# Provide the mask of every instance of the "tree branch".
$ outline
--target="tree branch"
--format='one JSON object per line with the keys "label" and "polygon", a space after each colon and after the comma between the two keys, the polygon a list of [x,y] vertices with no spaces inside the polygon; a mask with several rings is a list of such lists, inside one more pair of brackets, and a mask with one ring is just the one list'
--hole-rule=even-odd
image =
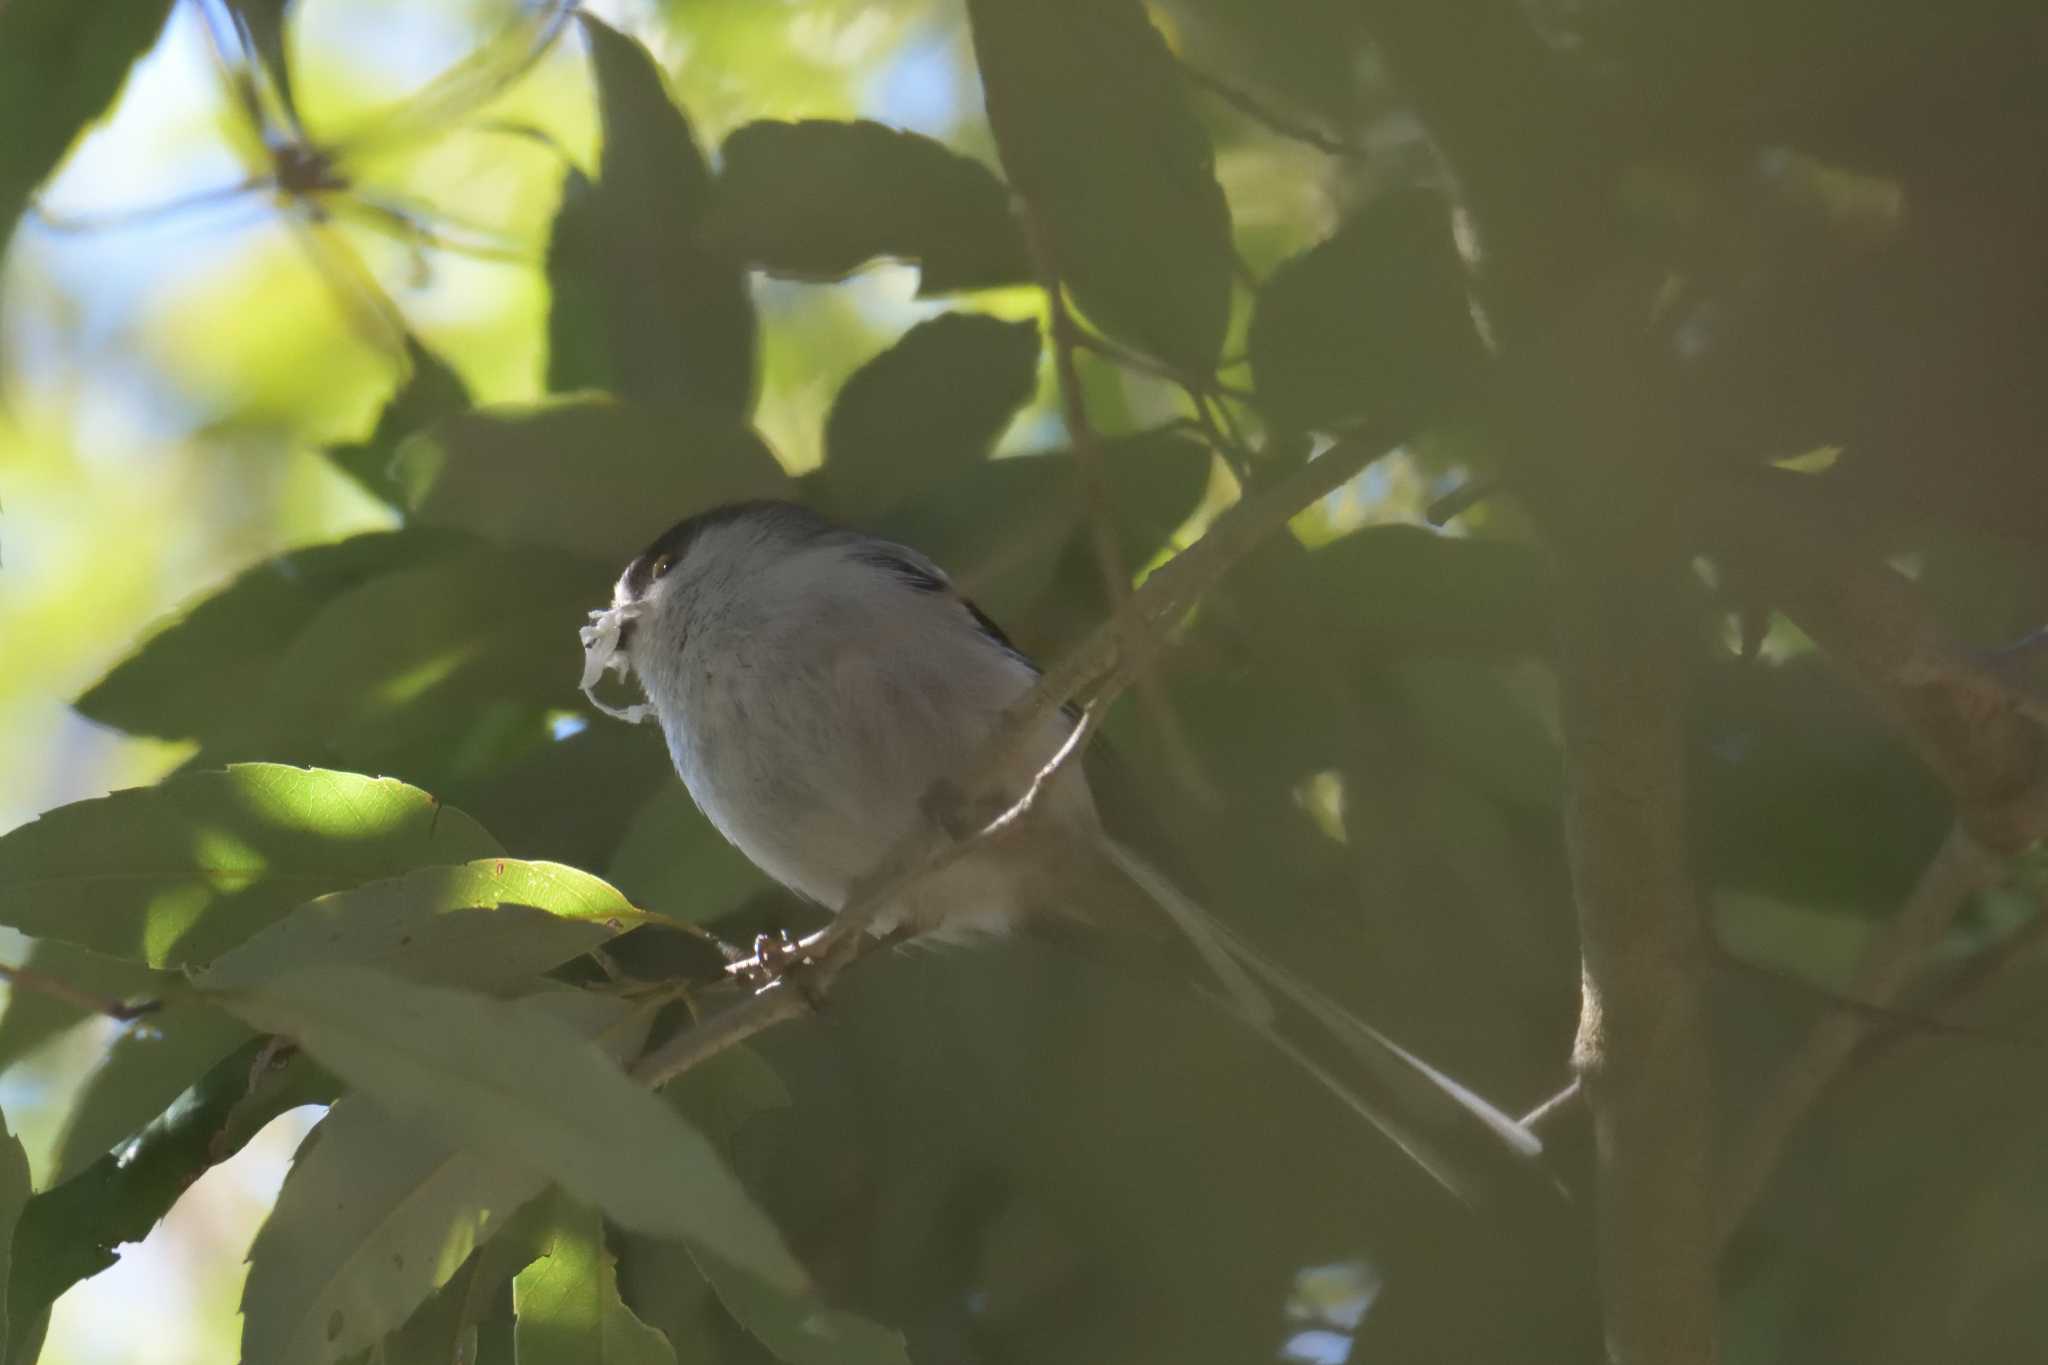
{"label": "tree branch", "polygon": [[98,995],[28,968],[0,964],[0,979],[13,988],[44,995],[83,1010],[101,1015],[119,1022],[129,1022],[160,1010],[163,1004],[158,998],[130,1002],[113,997]]}
{"label": "tree branch", "polygon": [[[1718,1241],[1725,1245],[1767,1185],[1789,1139],[1876,1024],[1868,1015],[1832,1010],[1821,1015],[1793,1055],[1783,1064],[1731,1147],[1722,1171]],[[1846,991],[1856,999],[1877,1005],[1890,1001],[1904,987],[1971,897],[1996,879],[2001,864],[1958,822],[1926,867],[1901,911],[1866,945]]]}
{"label": "tree branch", "polygon": [[1704,986],[1706,934],[1688,877],[1683,798],[1683,651],[1664,594],[1609,569],[1596,574],[1578,573],[1566,605],[1561,677],[1568,766],[1568,841],[1582,938],[1582,1013],[1573,1061],[1593,1120],[1596,1161],[1596,1219],[1608,1352],[1619,1365],[1704,1365],[1715,1358],[1717,1308],[1712,1190],[1711,1029]]}
{"label": "tree branch", "polygon": [[2023,645],[2004,667],[1955,643],[1911,581],[1884,563],[1877,550],[1794,496],[1804,491],[1787,477],[1777,488],[1742,485],[1718,489],[1708,511],[1713,538],[1744,575],[1812,639],[1876,705],[1952,793],[1967,830],[1989,850],[2010,855],[2048,833],[2048,733],[2031,717],[2031,698],[2013,677],[2032,651]]}

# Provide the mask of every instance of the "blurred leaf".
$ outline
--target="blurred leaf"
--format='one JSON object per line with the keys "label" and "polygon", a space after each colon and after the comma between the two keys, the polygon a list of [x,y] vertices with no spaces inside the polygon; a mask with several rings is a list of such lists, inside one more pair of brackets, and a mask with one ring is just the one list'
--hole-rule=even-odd
{"label": "blurred leaf", "polygon": [[540,546],[521,550],[485,548],[372,578],[323,606],[271,666],[266,703],[235,719],[240,730],[221,738],[202,757],[280,756],[333,767],[393,771],[438,789],[457,777],[488,772],[554,742],[549,714],[583,705],[575,686],[581,658],[575,632],[593,605],[607,600],[609,571]]}
{"label": "blurred leaf", "polygon": [[914,262],[920,267],[920,296],[1031,281],[1033,268],[1005,186],[983,164],[922,136],[869,121],[804,120],[796,123],[758,120],[731,133],[723,144],[709,235],[724,249],[773,275],[812,280],[840,280],[876,258]]}
{"label": "blurred leaf", "polygon": [[[1079,564],[1083,578],[1079,596],[1053,605],[1077,617],[1097,610],[1101,585],[1087,541],[1085,486],[1076,455],[1062,450],[983,461],[935,482],[875,518],[867,528],[920,549],[949,574],[958,586],[1027,647],[1029,616],[1066,563]],[[1133,570],[1149,561],[1197,508],[1207,486],[1212,461],[1204,446],[1170,431],[1151,431],[1104,441],[1102,454],[1121,553]]]}
{"label": "blurred leaf", "polygon": [[374,967],[417,981],[492,990],[516,985],[650,919],[599,878],[558,864],[492,859],[459,866],[428,868],[310,900],[215,961],[194,979],[207,990],[252,988],[271,978],[304,967],[342,965]]}
{"label": "blurred leaf", "polygon": [[408,448],[403,461],[414,481],[413,512],[423,524],[459,527],[503,543],[547,545],[594,556],[612,569],[605,582],[660,533],[688,515],[737,498],[772,495],[785,485],[781,469],[765,446],[744,423],[683,403],[653,408],[587,394],[535,406],[486,409],[460,416],[433,428]]}
{"label": "blurred leaf", "polygon": [[112,105],[133,63],[152,47],[171,9],[170,0],[135,0],[107,6],[74,4],[71,0],[12,0],[0,8],[0,124],[9,130],[0,157],[0,221],[9,235],[34,191],[58,165],[79,133]]}
{"label": "blurred leaf", "polygon": [[709,923],[733,911],[775,884],[743,855],[702,815],[680,782],[669,781],[654,792],[634,814],[609,865],[608,876],[639,901],[677,919],[698,924]]}
{"label": "blurred leaf", "polygon": [[1559,742],[1530,709],[1519,702],[1496,670],[1482,663],[1441,657],[1407,659],[1394,665],[1393,676],[1419,734],[1447,764],[1485,794],[1543,813],[1559,807],[1565,766]]}
{"label": "blurred leaf", "polygon": [[1040,222],[1062,279],[1083,311],[1109,334],[1200,375],[1214,369],[1228,325],[1234,264],[1229,207],[1215,178],[1212,150],[1189,105],[1182,77],[1167,47],[1137,0],[969,0],[968,9],[989,117],[1008,177]]}
{"label": "blurred leaf", "polygon": [[193,1182],[210,1167],[230,1158],[273,1117],[304,1104],[325,1102],[333,1097],[332,1082],[308,1062],[296,1061],[283,1068],[258,1072],[253,1068],[265,1044],[255,1039],[213,1068],[140,1135],[121,1157],[104,1156],[77,1177],[29,1199],[17,1230],[7,1296],[8,1316],[5,1360],[24,1359],[23,1345],[39,1338],[51,1303],[68,1287],[115,1263],[117,1245],[141,1240]]}
{"label": "blurred leaf", "polygon": [[461,812],[443,807],[424,792],[394,780],[265,764],[246,764],[224,770],[177,774],[158,785],[64,806],[0,838],[0,920],[23,931],[162,966],[204,963],[308,898],[419,866],[497,855],[490,836]]}
{"label": "blurred leaf", "polygon": [[1009,323],[979,314],[949,313],[911,327],[896,343],[857,370],[840,390],[825,424],[823,478],[826,501],[856,520],[873,515],[958,468],[985,460],[1006,428],[1036,391],[1040,345],[1034,322]]}
{"label": "blurred leaf", "polygon": [[1381,194],[1349,218],[1332,237],[1278,267],[1260,290],[1247,341],[1260,406],[1286,429],[1325,427],[1366,417],[1392,430],[1405,430],[1428,419],[1470,387],[1486,356],[1465,293],[1464,274],[1452,236],[1448,204],[1431,192],[1407,190]]}
{"label": "blurred leaf", "polygon": [[1726,660],[1704,667],[1690,689],[1695,698],[1691,804],[1698,818],[1699,870],[1710,886],[1752,892],[1794,904],[1841,906],[1887,915],[1909,890],[1951,821],[1950,803],[1939,782],[1884,728],[1835,668],[1809,654],[1788,661],[1745,666]]}
{"label": "blurred leaf", "polygon": [[605,1245],[603,1218],[598,1211],[558,1196],[553,1224],[543,1256],[518,1274],[514,1282],[517,1350],[520,1365],[675,1365],[676,1353],[661,1333],[638,1319],[620,1298],[614,1258]]}
{"label": "blurred leaf", "polygon": [[373,430],[365,441],[331,447],[327,453],[330,459],[376,497],[392,507],[401,507],[404,493],[396,469],[396,456],[401,443],[412,433],[469,408],[472,399],[464,382],[446,363],[408,334],[406,341],[410,378],[384,407]]}
{"label": "blurred leaf", "polygon": [[[0,1114],[0,1286],[5,1286],[11,1280],[16,1228],[31,1194],[30,1176],[27,1156],[19,1140],[8,1128],[4,1114]],[[0,1346],[14,1339],[10,1324],[10,1306],[4,1295],[0,1295]]]}
{"label": "blurred leaf", "polygon": [[[31,971],[64,982],[94,996],[124,1000],[140,1000],[161,995],[173,977],[127,961],[49,939],[33,940],[21,965]],[[10,988],[6,994],[4,1014],[0,1014],[0,1072],[22,1060],[42,1043],[78,1023],[99,1016],[91,1010],[44,993]]]}
{"label": "blurred leaf", "polygon": [[249,1030],[238,1021],[211,1007],[176,999],[141,1022],[127,1026],[100,1061],[67,1116],[58,1146],[52,1185],[67,1180],[118,1147],[166,1111],[177,1098],[249,1039]]}
{"label": "blurred leaf", "polygon": [[273,1209],[248,1252],[249,1272],[243,1295],[242,1360],[307,1365],[338,1359],[395,1329],[515,1212],[546,1189],[546,1177],[519,1165],[460,1150],[407,1124],[394,1122],[368,1098],[351,1094],[335,1105],[301,1147]]}
{"label": "blurred leaf", "polygon": [[461,543],[455,536],[412,531],[371,533],[279,555],[248,570],[179,615],[169,618],[75,704],[90,719],[134,733],[174,739],[213,737],[232,730],[250,711],[262,709],[271,697],[271,664],[329,601],[382,574],[427,563],[453,552]]}
{"label": "blurred leaf", "polygon": [[263,989],[223,995],[223,1003],[259,1027],[293,1036],[307,1051],[397,1114],[550,1176],[627,1228],[687,1240],[787,1288],[803,1287],[805,1274],[706,1140],[590,1045],[539,1011],[465,992],[424,987],[362,968],[313,968],[275,979]]}
{"label": "blurred leaf", "polygon": [[559,390],[595,384],[656,407],[678,399],[735,419],[745,419],[755,395],[755,317],[741,263],[704,246],[701,230],[711,197],[710,175],[685,116],[671,98],[660,69],[642,46],[586,12],[581,14],[596,79],[604,142],[596,184],[572,186],[549,253],[548,276],[569,307],[551,323],[550,387]]}

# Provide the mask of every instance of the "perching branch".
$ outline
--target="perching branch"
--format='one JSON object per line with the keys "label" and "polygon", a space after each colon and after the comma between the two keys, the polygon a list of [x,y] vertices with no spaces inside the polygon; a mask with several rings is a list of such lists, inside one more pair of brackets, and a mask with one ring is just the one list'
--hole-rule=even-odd
{"label": "perching branch", "polygon": [[[1304,508],[1349,480],[1398,443],[1399,436],[1353,435],[1268,488],[1225,511],[1200,540],[1155,572],[1128,598],[1125,615],[1134,630],[1155,633],[1178,618],[1252,550]],[[1102,623],[1041,677],[1029,693],[1007,709],[996,731],[979,749],[957,789],[972,796],[1013,768],[1048,718],[1068,701],[1086,697],[1090,716],[1103,710],[1130,678],[1129,629],[1115,617]],[[833,924],[818,936],[804,983],[814,993],[820,993],[871,944],[866,931],[884,906],[973,846],[983,834],[957,841],[930,821],[907,834],[857,886]],[[708,1017],[641,1059],[633,1075],[656,1086],[778,1023],[804,1016],[811,1008],[803,993],[782,985],[745,998]],[[1089,731],[1086,715],[1053,762],[1070,761]],[[1050,774],[1041,768],[1033,790]]]}

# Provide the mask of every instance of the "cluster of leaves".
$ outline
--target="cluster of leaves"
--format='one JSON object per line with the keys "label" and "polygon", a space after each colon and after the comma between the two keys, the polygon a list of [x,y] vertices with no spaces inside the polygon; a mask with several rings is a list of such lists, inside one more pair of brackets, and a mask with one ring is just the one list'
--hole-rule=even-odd
{"label": "cluster of leaves", "polygon": [[[171,1002],[101,1059],[34,1191],[17,1144],[0,1164],[0,1219],[12,1218],[4,1358],[31,1360],[49,1302],[149,1228],[193,1179],[290,1106],[331,1102],[250,1255],[245,1361],[569,1360],[1242,1359],[1274,1349],[1290,1278],[1314,1260],[1367,1259],[1387,1284],[1355,1346],[1380,1358],[1585,1358],[1597,1342],[1584,1257],[1531,1254],[1557,1233],[1451,1215],[1427,1182],[1217,1021],[1038,950],[877,961],[850,975],[828,1028],[786,1030],[650,1096],[623,1069],[689,1013],[679,985],[707,927],[732,936],[797,914],[690,809],[652,735],[593,719],[575,686],[574,632],[628,556],[675,519],[737,496],[795,497],[929,552],[1030,651],[1051,653],[1108,609],[1090,534],[1086,449],[990,458],[1045,368],[1040,328],[961,307],[917,325],[853,374],[822,418],[823,464],[792,478],[750,427],[759,378],[751,275],[836,281],[881,258],[916,263],[924,296],[1057,281],[1101,354],[1178,386],[1180,419],[1149,427],[1097,402],[1107,509],[1124,563],[1145,565],[1204,504],[1219,462],[1254,491],[1301,459],[1310,435],[1371,424],[1432,474],[1474,459],[1516,469],[1501,421],[1532,388],[1579,391],[1580,376],[1481,344],[1444,199],[1403,176],[1361,174],[1342,223],[1244,289],[1247,241],[1214,170],[1217,137],[1271,152],[1245,124],[1199,117],[1182,67],[1138,0],[969,0],[966,9],[1001,172],[936,141],[861,121],[752,122],[708,158],[644,48],[584,17],[605,142],[593,177],[571,176],[549,247],[548,402],[476,410],[451,368],[421,347],[375,432],[332,458],[395,511],[400,526],[261,563],[156,633],[78,703],[97,722],[198,744],[189,769],[157,788],[66,808],[0,839],[0,921],[34,937],[30,968],[92,992]],[[1579,979],[1558,832],[1560,760],[1545,702],[1550,593],[1542,558],[1491,508],[1489,540],[1388,525],[1254,554],[1176,638],[1151,725],[1111,718],[1135,805],[1161,816],[1205,898],[1428,1057],[1502,1101],[1537,1100],[1561,1082]],[[1747,178],[1699,147],[1698,88],[1673,82],[1634,132],[1667,141],[1629,181],[1635,240],[1572,240],[1560,262],[1615,245],[1726,291],[1696,313],[1692,383],[1668,396],[1711,461],[1851,443],[1838,488],[1898,507],[1919,486],[1858,386],[1907,364],[1899,327],[1864,328],[1853,374],[1825,358],[1892,270],[1938,315],[1931,277],[1965,227],[1803,277],[1812,260],[1872,232],[1858,175],[1784,158]],[[1714,638],[1743,586],[1697,595],[1699,866],[1740,948],[1773,964],[1813,968],[1898,892],[1941,827],[1932,786],[1844,704],[1840,686],[1790,646],[1744,661]],[[1182,5],[1187,35],[1339,126],[1356,118],[1357,21],[1319,3]],[[91,7],[19,0],[0,11],[0,55],[74,44],[110,74],[37,101],[37,69],[6,85],[36,116],[0,162],[0,210],[26,197],[162,17],[103,33]],[[1925,578],[1949,599],[2035,611],[2015,562],[1934,541]],[[1796,1299],[1820,1345],[1853,1284],[1804,1271],[1796,1249],[1752,1277],[1774,1332]],[[1791,998],[1734,990],[1732,1070],[1755,1075],[1780,1044]],[[1652,89],[1673,25],[1582,33],[1577,47]],[[75,1008],[15,993],[0,1024],[0,1065],[77,1020]],[[2009,529],[2028,503],[1962,479],[1949,530]],[[1889,1169],[1868,1143],[1826,1189],[1845,1200]],[[1808,133],[1777,104],[1727,142]],[[1995,426],[1957,376],[1938,411]],[[1791,1213],[1787,1237],[1810,1254],[1826,1220]],[[1773,227],[1719,240],[1732,215],[1762,206]],[[1728,61],[1725,32],[1689,70]]]}

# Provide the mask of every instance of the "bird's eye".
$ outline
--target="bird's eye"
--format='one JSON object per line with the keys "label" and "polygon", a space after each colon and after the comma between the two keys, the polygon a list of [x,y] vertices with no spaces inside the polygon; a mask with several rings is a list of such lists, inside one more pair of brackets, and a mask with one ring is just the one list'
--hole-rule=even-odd
{"label": "bird's eye", "polygon": [[657,557],[652,566],[651,577],[656,580],[662,579],[672,566],[673,562],[671,555],[664,554]]}

